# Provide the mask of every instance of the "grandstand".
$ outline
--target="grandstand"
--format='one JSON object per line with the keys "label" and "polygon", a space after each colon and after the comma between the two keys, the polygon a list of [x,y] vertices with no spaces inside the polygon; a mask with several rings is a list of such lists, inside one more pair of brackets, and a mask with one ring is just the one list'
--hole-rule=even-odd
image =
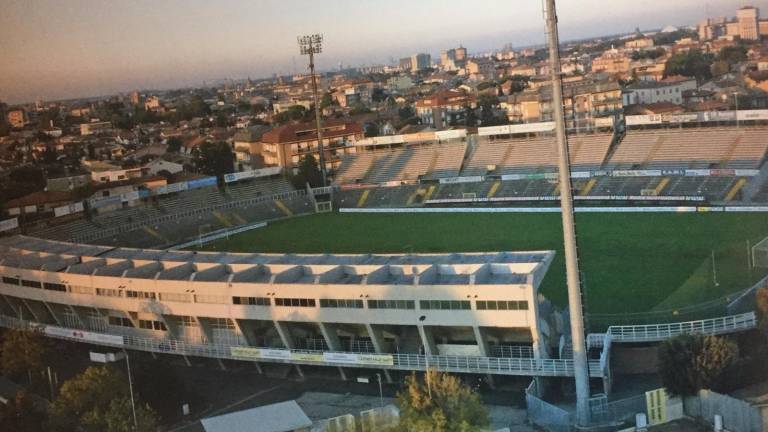
{"label": "grandstand", "polygon": [[[489,174],[488,167],[496,167],[490,173],[495,174],[526,174],[556,171],[557,152],[554,137],[550,136],[541,137],[493,140],[486,138],[480,138],[461,174],[467,176]],[[576,135],[569,138],[570,155],[574,170],[592,170],[599,169],[609,150],[612,138],[612,134],[596,134],[592,135]]]}
{"label": "grandstand", "polygon": [[414,182],[423,179],[437,179],[447,177],[453,177],[458,176],[467,146],[465,142],[459,143],[447,143],[431,145],[415,145],[397,149],[366,151],[345,156],[336,175],[336,184],[363,183],[381,183],[397,181],[408,182]]}
{"label": "grandstand", "polygon": [[706,169],[710,168],[737,169],[756,169],[760,167],[768,149],[768,143],[765,139],[768,129],[761,127],[744,127],[739,129],[729,128],[670,129],[646,131],[629,131],[604,166],[609,169],[630,169],[634,168],[651,169]]}
{"label": "grandstand", "polygon": [[[292,185],[283,177],[229,183],[225,188],[209,187],[160,196],[145,201],[144,205],[131,206],[120,210],[93,215],[90,219],[79,219],[63,224],[30,230],[31,234],[40,237],[66,241],[83,240],[104,244],[117,244],[139,247],[168,245],[209,232],[257,221],[269,220],[314,211],[307,195],[297,194]],[[277,205],[276,197],[286,197]]]}

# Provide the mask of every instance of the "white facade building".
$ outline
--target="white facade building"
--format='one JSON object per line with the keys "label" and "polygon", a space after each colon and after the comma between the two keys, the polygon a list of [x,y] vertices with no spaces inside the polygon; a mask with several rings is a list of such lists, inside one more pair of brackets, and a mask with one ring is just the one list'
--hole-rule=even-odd
{"label": "white facade building", "polygon": [[663,102],[668,102],[676,104],[683,104],[683,92],[687,90],[693,90],[697,89],[697,84],[695,79],[668,79],[660,81],[639,81],[631,85],[627,86],[622,95],[623,105],[648,104]]}
{"label": "white facade building", "polygon": [[257,361],[406,370],[424,369],[426,360],[440,367],[459,356],[463,362],[452,367],[458,372],[521,375],[566,376],[573,373],[571,360],[549,360],[559,341],[556,312],[537,290],[554,257],[553,251],[406,255],[326,255],[241,254],[129,249],[58,242],[20,236],[0,240],[0,320],[26,319],[38,322],[53,336],[78,329],[86,342],[112,341],[107,344],[180,354]]}

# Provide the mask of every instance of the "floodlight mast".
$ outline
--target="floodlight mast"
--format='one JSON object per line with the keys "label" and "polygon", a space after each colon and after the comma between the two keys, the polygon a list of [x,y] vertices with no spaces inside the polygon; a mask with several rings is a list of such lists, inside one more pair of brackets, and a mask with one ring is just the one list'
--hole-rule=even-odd
{"label": "floodlight mast", "polygon": [[552,85],[555,128],[557,141],[561,207],[568,293],[574,370],[576,393],[576,424],[585,427],[589,422],[589,377],[586,351],[577,248],[575,230],[569,155],[564,117],[561,68],[559,50],[559,41],[555,0],[546,0],[546,10],[547,32]]}
{"label": "floodlight mast", "polygon": [[322,177],[322,186],[327,186],[327,176],[324,151],[320,111],[320,101],[318,95],[317,81],[315,74],[314,55],[322,52],[322,42],[323,36],[320,34],[315,34],[297,37],[301,55],[309,55],[309,64],[315,109],[316,131],[318,143],[319,161],[320,169]]}

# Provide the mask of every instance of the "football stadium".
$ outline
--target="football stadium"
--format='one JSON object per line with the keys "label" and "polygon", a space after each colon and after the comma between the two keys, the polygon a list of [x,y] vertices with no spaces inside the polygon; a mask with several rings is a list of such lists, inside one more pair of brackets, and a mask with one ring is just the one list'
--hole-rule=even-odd
{"label": "football stadium", "polygon": [[[336,367],[345,379],[356,369],[381,369],[387,374],[431,368],[465,374],[567,377],[573,374],[559,206],[559,189],[552,122],[380,137],[332,145],[356,146],[334,173],[331,187],[295,189],[279,169],[269,168],[196,179],[84,202],[56,210],[56,218],[42,225],[5,224],[0,246],[0,323],[6,327],[37,327],[51,337],[181,356],[291,365],[299,375],[306,366]],[[756,320],[749,296],[768,273],[764,239],[768,237],[767,131],[768,110],[671,116],[630,116],[613,120],[592,131],[571,130],[569,139],[585,319],[588,327],[589,375],[609,393],[611,386],[610,354],[612,344],[653,343],[690,330],[719,335],[754,328]]]}

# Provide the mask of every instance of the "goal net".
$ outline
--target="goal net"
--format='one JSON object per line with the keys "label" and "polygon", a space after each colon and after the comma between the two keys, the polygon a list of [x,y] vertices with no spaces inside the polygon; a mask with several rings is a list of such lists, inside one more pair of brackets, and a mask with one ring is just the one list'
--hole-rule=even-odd
{"label": "goal net", "polygon": [[754,245],[751,250],[752,260],[751,266],[761,268],[768,268],[768,236],[762,240]]}

